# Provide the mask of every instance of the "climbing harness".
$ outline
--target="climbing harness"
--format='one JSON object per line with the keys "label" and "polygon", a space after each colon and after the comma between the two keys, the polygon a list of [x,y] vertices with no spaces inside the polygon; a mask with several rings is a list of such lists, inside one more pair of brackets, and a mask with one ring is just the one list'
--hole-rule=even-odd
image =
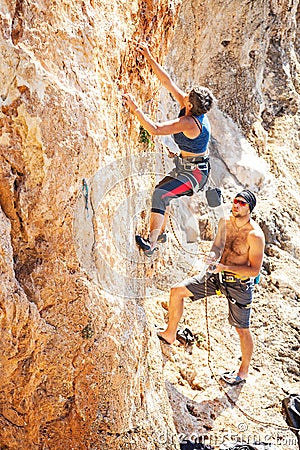
{"label": "climbing harness", "polygon": [[227,283],[234,283],[238,282],[243,283],[241,284],[246,283],[251,280],[248,276],[248,278],[240,278],[232,274],[229,274],[225,272],[219,272],[218,277],[219,275],[219,279],[217,279],[218,287],[218,292],[221,292],[221,282],[225,289],[226,293],[226,297],[232,305],[233,304],[234,304],[240,308],[245,309],[250,309],[252,305],[252,302],[251,302],[247,304],[243,304],[238,302],[234,299],[232,297],[229,293]]}
{"label": "climbing harness", "polygon": [[87,182],[85,178],[83,178],[82,183],[82,189],[83,195],[85,199],[85,209],[87,212],[87,216],[89,219],[89,207],[88,209],[89,195],[88,186]]}
{"label": "climbing harness", "polygon": [[247,413],[239,406],[236,403],[230,396],[220,382],[219,379],[215,373],[211,361],[211,347],[209,327],[208,318],[208,305],[207,284],[207,280],[208,274],[205,274],[204,279],[204,292],[205,314],[206,321],[207,343],[207,358],[208,366],[210,370],[212,377],[215,380],[219,387],[224,393],[230,404],[237,408],[242,414],[245,417],[251,422],[256,423],[265,427],[271,426],[278,429],[283,430],[300,431],[300,429],[292,427],[282,426],[272,422],[268,422],[257,419]]}
{"label": "climbing harness", "polygon": [[[190,181],[194,193],[198,193],[199,191],[203,189],[207,182],[210,171],[210,165],[208,157],[202,157],[184,158],[184,159],[180,156],[176,156],[174,159],[175,166],[174,173],[176,177],[179,174],[186,178]],[[198,168],[200,170],[204,170],[208,171],[208,175],[202,187],[199,182],[193,174],[192,172]]]}

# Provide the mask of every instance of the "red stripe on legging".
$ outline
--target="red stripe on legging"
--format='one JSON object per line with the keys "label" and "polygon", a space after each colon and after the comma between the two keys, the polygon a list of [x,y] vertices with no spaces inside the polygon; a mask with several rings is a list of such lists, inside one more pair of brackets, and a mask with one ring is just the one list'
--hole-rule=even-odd
{"label": "red stripe on legging", "polygon": [[[166,194],[162,195],[162,198],[170,196],[175,195],[181,194],[187,190],[193,189],[193,187],[190,181],[189,181],[185,183],[172,190],[167,192]],[[192,172],[198,183],[200,183],[203,177],[201,170],[197,168]]]}
{"label": "red stripe on legging", "polygon": [[190,181],[187,182],[170,191],[163,195],[162,194],[162,198],[166,197],[171,196],[177,195],[187,191],[188,190],[192,189],[192,185]]}
{"label": "red stripe on legging", "polygon": [[195,177],[198,183],[200,183],[202,181],[203,175],[200,169],[196,168],[198,169],[196,169],[192,172],[194,177]]}

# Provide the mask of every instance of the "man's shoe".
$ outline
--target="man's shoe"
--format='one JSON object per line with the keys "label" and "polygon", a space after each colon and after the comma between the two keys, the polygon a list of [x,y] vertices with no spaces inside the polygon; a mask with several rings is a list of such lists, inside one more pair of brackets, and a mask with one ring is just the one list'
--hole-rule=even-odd
{"label": "man's shoe", "polygon": [[160,234],[157,239],[157,243],[165,243],[167,240],[167,234],[168,233],[164,232]]}
{"label": "man's shoe", "polygon": [[221,375],[221,378],[228,384],[232,386],[234,386],[238,385],[242,383],[246,383],[246,379],[242,379],[239,375],[236,375],[235,371],[231,371],[233,372],[226,372]]}
{"label": "man's shoe", "polygon": [[155,248],[151,250],[151,246],[149,240],[147,239],[142,238],[140,235],[136,235],[135,238],[136,242],[139,247],[144,253],[146,256],[151,257],[153,254],[157,249],[155,246]]}

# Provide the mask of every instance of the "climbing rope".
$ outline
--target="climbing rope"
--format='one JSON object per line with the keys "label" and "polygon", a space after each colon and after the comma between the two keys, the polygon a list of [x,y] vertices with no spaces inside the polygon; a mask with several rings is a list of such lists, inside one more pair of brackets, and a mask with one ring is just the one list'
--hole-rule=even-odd
{"label": "climbing rope", "polygon": [[205,313],[206,322],[207,342],[207,356],[208,366],[210,370],[211,374],[213,378],[217,383],[222,392],[224,393],[230,404],[237,408],[242,414],[245,417],[250,421],[256,423],[265,427],[271,426],[278,429],[283,430],[288,430],[295,431],[299,432],[300,430],[296,428],[287,426],[282,426],[272,422],[263,421],[255,418],[246,412],[239,406],[236,403],[230,396],[225,389],[221,383],[214,370],[212,366],[211,359],[211,348],[209,327],[208,312],[208,306],[207,283],[207,274],[205,274],[204,279],[204,291]]}

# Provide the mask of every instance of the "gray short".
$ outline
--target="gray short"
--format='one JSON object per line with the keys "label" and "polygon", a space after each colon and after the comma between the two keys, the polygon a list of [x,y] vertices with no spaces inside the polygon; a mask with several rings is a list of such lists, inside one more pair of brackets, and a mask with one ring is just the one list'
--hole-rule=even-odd
{"label": "gray short", "polygon": [[[249,328],[250,326],[251,306],[246,308],[241,305],[250,305],[252,301],[254,287],[254,283],[252,279],[246,282],[239,280],[225,284],[225,282],[220,283],[218,274],[214,274],[207,278],[207,290],[206,295],[209,296],[216,295],[216,291],[220,288],[222,294],[226,296],[228,300],[229,312],[228,320],[231,325],[237,328]],[[197,300],[205,297],[205,286],[203,278],[200,275],[184,280],[181,284],[194,294],[191,298],[193,300]],[[237,305],[234,301],[235,301],[239,304]]]}

